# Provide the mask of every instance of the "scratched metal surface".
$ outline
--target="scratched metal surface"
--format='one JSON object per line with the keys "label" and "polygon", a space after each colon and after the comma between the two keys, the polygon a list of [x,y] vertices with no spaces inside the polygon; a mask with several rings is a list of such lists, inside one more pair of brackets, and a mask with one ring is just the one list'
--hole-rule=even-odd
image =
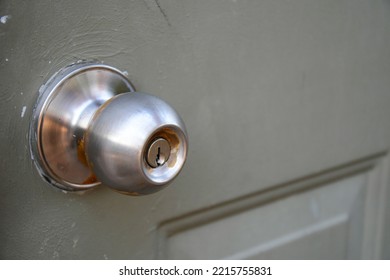
{"label": "scratched metal surface", "polygon": [[[152,258],[155,254],[155,228],[161,221],[247,194],[387,149],[390,138],[390,60],[390,6],[388,1],[205,1],[151,1],[15,1],[5,0],[0,2],[0,224],[0,258],[93,258]],[[126,71],[137,89],[160,96],[174,106],[187,124],[190,140],[189,158],[183,172],[170,188],[151,196],[134,198],[124,196],[103,188],[81,195],[65,194],[43,183],[31,162],[27,139],[29,120],[39,87],[58,69],[80,59],[101,61]]]}

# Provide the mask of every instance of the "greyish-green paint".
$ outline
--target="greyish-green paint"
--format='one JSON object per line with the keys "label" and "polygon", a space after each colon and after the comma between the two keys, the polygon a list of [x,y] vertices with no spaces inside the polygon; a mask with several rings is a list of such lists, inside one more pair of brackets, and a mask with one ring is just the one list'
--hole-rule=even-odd
{"label": "greyish-green paint", "polygon": [[[316,1],[308,0],[286,1],[223,0],[209,1],[140,0],[136,1],[15,1],[5,0],[0,2],[0,16],[10,16],[0,21],[0,187],[0,258],[15,259],[82,259],[153,258],[159,255],[157,244],[159,223],[199,210],[206,211],[216,205],[264,190],[270,187],[387,150],[390,143],[390,2],[385,0],[364,1],[344,0]],[[103,188],[83,194],[64,193],[45,184],[36,171],[30,157],[27,136],[29,121],[39,87],[57,70],[80,59],[101,61],[125,71],[138,90],[158,95],[174,106],[185,121],[189,132],[190,147],[187,163],[177,180],[167,189],[154,195],[142,197],[127,197]],[[287,204],[281,204],[280,213],[295,213]],[[272,230],[273,223],[258,226]],[[383,256],[390,258],[390,250],[386,249]],[[291,220],[300,218],[291,214]]]}

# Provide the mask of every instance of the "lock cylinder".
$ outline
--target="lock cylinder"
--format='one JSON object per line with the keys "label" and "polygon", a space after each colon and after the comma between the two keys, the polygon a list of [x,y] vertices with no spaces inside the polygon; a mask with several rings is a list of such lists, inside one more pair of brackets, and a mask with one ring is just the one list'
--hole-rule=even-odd
{"label": "lock cylinder", "polygon": [[160,190],[166,186],[178,175],[186,160],[188,140],[185,125],[178,113],[168,104],[158,97],[145,93],[136,92],[127,77],[115,68],[102,64],[82,62],[62,69],[42,87],[33,115],[30,131],[31,152],[36,166],[43,178],[51,184],[61,189],[73,191],[90,189],[102,184],[119,192],[130,195],[141,195],[150,194]]}
{"label": "lock cylinder", "polygon": [[156,168],[161,166],[165,164],[169,158],[170,156],[171,148],[169,143],[166,139],[162,138],[158,138],[152,142],[147,149],[146,156],[147,163],[153,168]]}

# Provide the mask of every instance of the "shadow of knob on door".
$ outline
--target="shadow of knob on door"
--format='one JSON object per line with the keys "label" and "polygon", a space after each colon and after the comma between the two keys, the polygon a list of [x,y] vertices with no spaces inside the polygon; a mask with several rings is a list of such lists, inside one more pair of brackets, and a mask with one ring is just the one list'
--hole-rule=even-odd
{"label": "shadow of knob on door", "polygon": [[135,92],[133,86],[122,72],[108,65],[83,62],[66,67],[55,74],[46,84],[41,87],[30,125],[30,143],[32,157],[39,172],[46,181],[61,189],[69,191],[86,190],[102,184],[122,193],[132,195],[143,195],[153,193],[162,189],[176,177],[182,168],[186,159],[188,138],[184,123],[175,110],[163,100],[150,94]]}

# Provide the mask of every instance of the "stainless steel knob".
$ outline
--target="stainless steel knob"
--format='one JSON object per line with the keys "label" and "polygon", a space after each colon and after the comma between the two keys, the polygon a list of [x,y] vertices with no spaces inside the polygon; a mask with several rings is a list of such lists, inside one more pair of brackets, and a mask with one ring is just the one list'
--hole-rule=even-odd
{"label": "stainless steel knob", "polygon": [[153,193],[163,188],[175,178],[183,167],[187,154],[187,133],[183,121],[174,109],[160,98],[149,94],[136,92],[126,76],[120,71],[104,64],[88,63],[79,63],[65,68],[53,76],[40,90],[40,95],[34,110],[30,130],[30,139],[32,156],[39,172],[50,184],[65,190],[86,190],[102,184],[122,193],[132,195],[141,195]]}

